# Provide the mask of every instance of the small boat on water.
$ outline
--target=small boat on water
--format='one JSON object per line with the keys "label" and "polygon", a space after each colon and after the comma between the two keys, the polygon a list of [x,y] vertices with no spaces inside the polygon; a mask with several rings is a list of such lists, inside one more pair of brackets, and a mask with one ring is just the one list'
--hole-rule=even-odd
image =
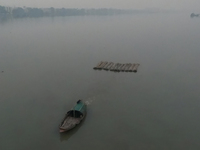
{"label": "small boat on water", "polygon": [[64,132],[65,132],[73,128],[81,122],[84,118],[86,114],[86,107],[85,103],[81,100],[78,100],[76,105],[69,111],[68,111],[63,120],[61,123],[60,127],[59,128],[61,133]]}

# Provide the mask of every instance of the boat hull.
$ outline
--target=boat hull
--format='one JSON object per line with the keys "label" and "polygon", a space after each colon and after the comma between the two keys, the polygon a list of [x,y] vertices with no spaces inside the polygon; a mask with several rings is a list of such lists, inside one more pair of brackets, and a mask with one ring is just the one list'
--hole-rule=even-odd
{"label": "boat hull", "polygon": [[82,118],[76,118],[70,117],[66,117],[61,125],[60,124],[59,131],[61,133],[66,132],[74,128],[79,124],[81,123],[81,121],[85,118],[85,114]]}
{"label": "boat hull", "polygon": [[62,133],[70,130],[77,126],[77,125],[81,123],[81,121],[85,118],[86,112],[86,107],[85,103],[80,100],[76,102],[78,103],[69,111],[68,111],[63,120],[61,124],[60,125],[59,129],[60,133]]}

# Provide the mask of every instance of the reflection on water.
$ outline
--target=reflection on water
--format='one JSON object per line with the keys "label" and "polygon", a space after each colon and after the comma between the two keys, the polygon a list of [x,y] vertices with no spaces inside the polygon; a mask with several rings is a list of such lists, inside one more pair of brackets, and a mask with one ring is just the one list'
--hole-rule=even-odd
{"label": "reflection on water", "polygon": [[89,98],[88,97],[85,101],[86,106],[87,105],[91,105],[93,101],[94,102],[96,99],[96,97],[94,96]]}

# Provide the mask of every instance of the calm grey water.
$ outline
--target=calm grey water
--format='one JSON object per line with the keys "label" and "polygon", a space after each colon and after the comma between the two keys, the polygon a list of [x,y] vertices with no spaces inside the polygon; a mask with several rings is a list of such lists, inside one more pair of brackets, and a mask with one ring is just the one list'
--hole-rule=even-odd
{"label": "calm grey water", "polygon": [[[160,14],[124,16],[80,17],[70,17],[18,19],[0,23],[0,150],[104,150],[185,150],[199,150],[200,128],[200,105],[199,92],[200,82],[199,78],[200,74],[200,41],[199,18],[191,19],[187,13],[183,14]],[[68,109],[72,107],[78,99],[82,99],[88,103],[88,113],[82,124],[75,129],[65,134],[59,134],[58,126]],[[141,63],[137,73],[117,73],[106,71],[96,71],[92,69],[101,60],[123,63]]]}

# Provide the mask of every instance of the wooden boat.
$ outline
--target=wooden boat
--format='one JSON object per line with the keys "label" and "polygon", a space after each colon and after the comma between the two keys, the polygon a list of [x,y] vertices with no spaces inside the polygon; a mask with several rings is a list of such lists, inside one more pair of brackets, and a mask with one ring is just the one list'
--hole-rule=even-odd
{"label": "wooden boat", "polygon": [[61,123],[60,127],[59,128],[61,133],[64,132],[65,132],[73,128],[81,122],[84,118],[86,114],[86,107],[85,103],[81,100],[78,100],[76,105],[69,111],[68,111],[63,120]]}

